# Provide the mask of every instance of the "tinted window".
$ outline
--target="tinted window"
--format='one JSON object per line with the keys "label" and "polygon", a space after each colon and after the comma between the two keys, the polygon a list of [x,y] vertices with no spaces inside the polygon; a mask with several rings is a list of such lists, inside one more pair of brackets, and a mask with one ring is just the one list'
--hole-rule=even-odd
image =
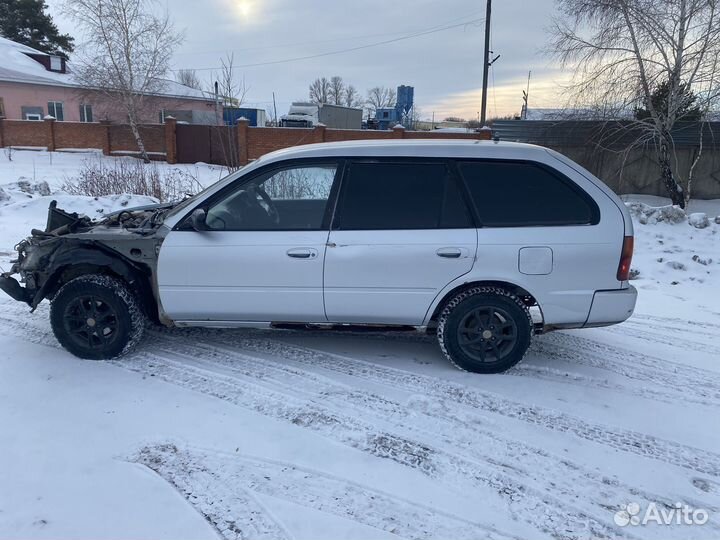
{"label": "tinted window", "polygon": [[457,184],[444,163],[367,163],[357,162],[351,164],[344,180],[335,223],[336,228],[346,230],[462,228],[473,226],[466,206],[459,192]]}
{"label": "tinted window", "polygon": [[321,228],[337,167],[334,163],[329,165],[299,166],[268,172],[242,184],[238,189],[232,191],[210,206],[206,214],[206,225],[213,230],[231,230],[238,231],[261,230],[316,230]]}
{"label": "tinted window", "polygon": [[513,162],[488,162],[459,162],[460,171],[468,186],[483,226],[543,226],[585,224],[598,223],[598,208],[591,198],[569,180],[537,164]]}

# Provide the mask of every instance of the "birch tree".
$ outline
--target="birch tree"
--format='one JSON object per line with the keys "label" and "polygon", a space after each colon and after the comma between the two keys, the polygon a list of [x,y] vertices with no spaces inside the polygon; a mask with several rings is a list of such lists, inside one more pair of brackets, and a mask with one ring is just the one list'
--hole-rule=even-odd
{"label": "birch tree", "polygon": [[[638,133],[635,145],[653,144],[660,169],[664,186],[673,203],[684,208],[691,195],[692,173],[702,153],[702,124],[700,132],[699,148],[688,171],[679,170],[672,133],[673,128],[682,115],[690,91],[696,98],[694,105],[704,114],[716,105],[720,91],[718,70],[720,59],[720,20],[718,16],[718,0],[556,0],[560,15],[554,20],[550,51],[574,77],[568,89],[577,108],[592,107],[606,117],[626,116],[641,107],[648,114],[642,119],[631,120],[626,123]],[[654,99],[659,89],[666,95],[663,100]]]}
{"label": "birch tree", "polygon": [[182,42],[182,34],[175,30],[167,14],[157,14],[154,0],[65,0],[65,11],[83,33],[85,40],[79,60],[73,64],[74,75],[82,86],[94,94],[100,94],[106,100],[116,103],[127,116],[127,120],[142,158],[149,163],[148,156],[139,127],[141,113],[150,97],[164,91],[170,61],[175,48]]}

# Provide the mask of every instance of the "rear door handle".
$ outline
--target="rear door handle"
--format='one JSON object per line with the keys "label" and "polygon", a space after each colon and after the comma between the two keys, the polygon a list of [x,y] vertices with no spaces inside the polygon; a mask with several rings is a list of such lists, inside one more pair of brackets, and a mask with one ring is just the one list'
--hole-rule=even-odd
{"label": "rear door handle", "polygon": [[463,250],[459,248],[453,248],[447,247],[449,248],[441,248],[436,251],[436,254],[440,257],[452,259],[456,259],[461,258],[463,254]]}
{"label": "rear door handle", "polygon": [[317,250],[309,248],[296,248],[286,251],[287,255],[292,258],[303,259],[312,259],[317,257]]}

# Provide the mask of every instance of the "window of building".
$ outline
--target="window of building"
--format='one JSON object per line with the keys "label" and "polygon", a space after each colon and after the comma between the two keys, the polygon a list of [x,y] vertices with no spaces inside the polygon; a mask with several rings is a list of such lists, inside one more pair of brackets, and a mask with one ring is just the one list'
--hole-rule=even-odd
{"label": "window of building", "polygon": [[355,162],[350,165],[349,170],[343,181],[334,228],[344,230],[372,230],[462,228],[473,227],[471,218],[456,181],[450,174],[444,162]]}
{"label": "window of building", "polygon": [[5,117],[4,101],[2,97],[0,97],[0,117]]}
{"label": "window of building", "polygon": [[383,118],[389,118],[389,113],[388,111],[384,111],[383,114]]}
{"label": "window of building", "polygon": [[48,102],[48,114],[54,118],[59,121],[64,121],[63,107],[63,103],[56,101]]}
{"label": "window of building", "polygon": [[569,179],[563,177],[558,173],[538,164],[521,162],[487,161],[459,162],[459,169],[467,184],[478,213],[482,226],[493,227],[581,225],[598,223],[599,211],[595,202]]}
{"label": "window of building", "polygon": [[44,113],[42,107],[30,106],[21,106],[21,118],[25,120],[41,120]]}
{"label": "window of building", "polygon": [[266,230],[321,230],[326,213],[326,209],[338,165],[332,164],[298,166],[261,174],[233,191],[209,208],[206,215],[206,224],[212,230],[241,231]]}
{"label": "window of building", "polygon": [[163,124],[165,123],[165,119],[167,112],[165,109],[161,109],[159,112],[159,121],[162,125]]}
{"label": "window of building", "polygon": [[87,104],[80,104],[80,122],[93,122],[92,107]]}
{"label": "window of building", "polygon": [[50,56],[50,69],[53,71],[62,71],[62,61],[61,57],[57,56]]}

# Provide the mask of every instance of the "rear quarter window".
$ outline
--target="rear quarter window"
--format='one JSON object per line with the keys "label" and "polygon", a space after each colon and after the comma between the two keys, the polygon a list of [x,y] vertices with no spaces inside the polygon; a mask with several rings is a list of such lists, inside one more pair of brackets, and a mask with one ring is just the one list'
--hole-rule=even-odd
{"label": "rear quarter window", "polygon": [[593,225],[599,222],[599,209],[594,200],[570,179],[549,167],[537,163],[508,161],[466,161],[458,163],[459,171],[467,186],[483,227],[551,226],[578,225]]}

